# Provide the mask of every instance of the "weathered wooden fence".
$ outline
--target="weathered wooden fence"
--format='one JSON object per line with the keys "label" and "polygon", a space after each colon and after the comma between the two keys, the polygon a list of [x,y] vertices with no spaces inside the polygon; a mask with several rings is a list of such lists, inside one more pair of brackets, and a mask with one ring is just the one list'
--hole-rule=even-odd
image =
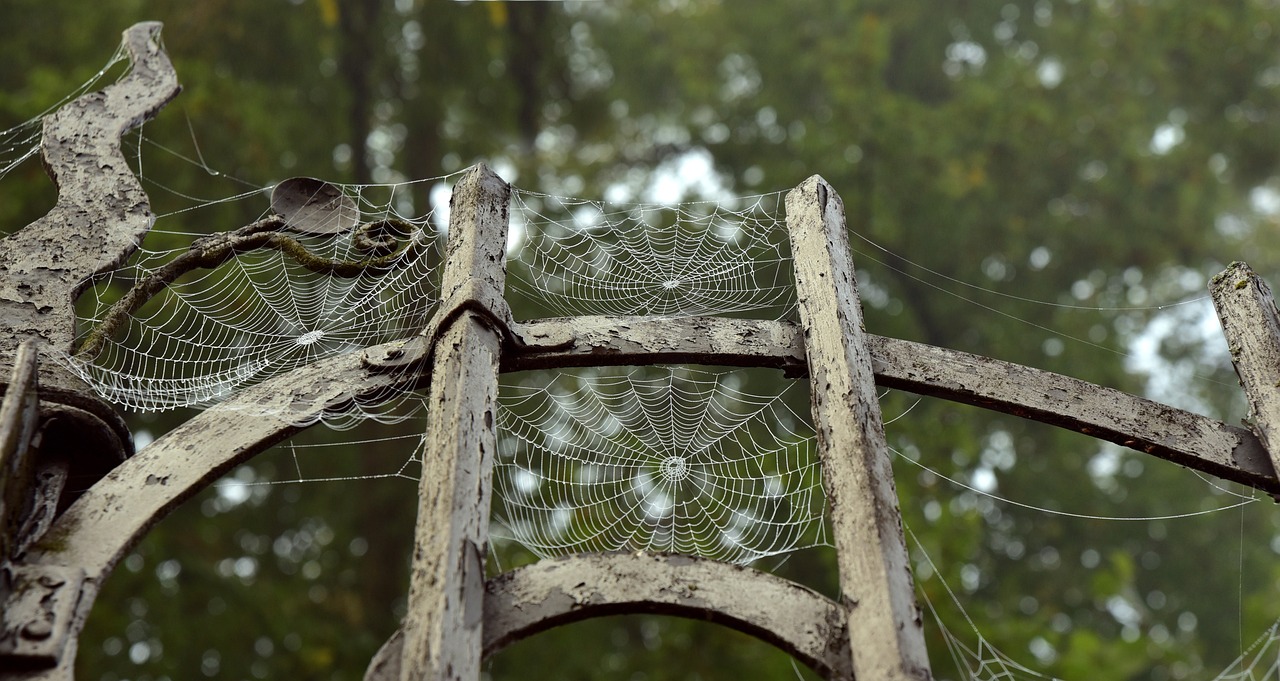
{"label": "weathered wooden fence", "polygon": [[[156,41],[159,24],[139,24],[124,34],[133,73],[105,90],[80,97],[44,121],[43,154],[59,188],[58,204],[46,217],[0,242],[0,350],[10,372],[0,413],[0,680],[72,679],[78,635],[104,581],[118,562],[162,516],[236,465],[298,431],[309,418],[413,387],[429,391],[430,411],[407,617],[369,666],[367,679],[476,679],[484,656],[546,628],[607,614],[650,612],[710,619],[771,642],[830,679],[922,680],[930,674],[876,392],[877,385],[958,401],[1077,431],[1280,496],[1280,322],[1267,285],[1238,263],[1214,279],[1210,288],[1253,414],[1248,430],[1104,387],[995,359],[869,334],[864,330],[841,200],[834,189],[816,175],[791,191],[786,202],[800,323],[717,318],[584,317],[515,323],[503,298],[510,187],[483,165],[470,169],[454,188],[441,302],[435,317],[417,337],[323,360],[269,380],[213,406],[134,455],[128,430],[115,411],[47,357],[52,351],[70,351],[74,336],[73,300],[95,275],[126,260],[153,221],[147,199],[120,152],[120,135],[158,112],[178,91],[176,76]],[[485,579],[497,386],[500,373],[527,369],[662,362],[774,367],[808,377],[843,596],[838,602],[764,572],[690,556],[633,554],[581,555],[551,559]],[[247,406],[259,417],[240,417]]]}

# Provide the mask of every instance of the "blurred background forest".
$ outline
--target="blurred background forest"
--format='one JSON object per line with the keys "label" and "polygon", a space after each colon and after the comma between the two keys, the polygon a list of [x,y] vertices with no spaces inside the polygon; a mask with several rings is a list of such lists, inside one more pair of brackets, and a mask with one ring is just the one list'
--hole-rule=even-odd
{"label": "blurred background forest", "polygon": [[[564,196],[672,201],[785,190],[818,172],[846,202],[869,331],[1019,362],[1133,392],[1237,424],[1246,413],[1204,285],[1230,261],[1245,260],[1274,285],[1280,282],[1280,8],[1276,0],[1173,2],[1157,0],[601,0],[573,2],[416,0],[0,0],[0,130],[33,118],[94,75],[132,22],[158,19],[185,92],[131,140],[157,213],[165,214],[305,174],[351,184],[439,177],[483,159],[519,188]],[[891,392],[882,397],[899,488],[937,678],[1195,679],[1275,677],[1280,593],[1280,516],[1271,499],[1090,438],[948,403]],[[353,478],[292,484],[295,451],[334,436],[320,426],[242,467],[163,521],[110,578],[81,641],[78,669],[84,679],[356,679],[403,614],[417,487],[410,478],[379,475],[407,457],[402,441],[329,447],[308,462],[306,478]],[[486,663],[491,679],[777,679],[813,676],[765,645],[700,622],[628,616],[577,624],[514,646]],[[47,211],[55,195],[37,160],[14,168],[0,183],[0,227],[14,230]],[[832,593],[831,548],[817,547],[758,565]],[[227,230],[244,224],[266,208],[264,199],[226,203],[214,224],[181,224],[182,229]],[[190,413],[131,415],[141,446]],[[347,443],[420,427],[411,423],[341,433]],[[515,544],[494,547],[505,567],[530,560]],[[410,189],[424,211],[431,184]]]}

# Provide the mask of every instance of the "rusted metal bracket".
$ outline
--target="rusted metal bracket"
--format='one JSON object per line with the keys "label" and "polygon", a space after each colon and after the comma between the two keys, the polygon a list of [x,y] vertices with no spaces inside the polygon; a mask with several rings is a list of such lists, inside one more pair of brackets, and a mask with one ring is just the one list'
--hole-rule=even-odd
{"label": "rusted metal bracket", "polygon": [[12,593],[0,618],[0,669],[34,669],[51,667],[57,664],[71,636],[71,624],[78,604],[85,572],[78,568],[55,566],[35,566],[9,565],[2,568],[6,580],[12,584]]}

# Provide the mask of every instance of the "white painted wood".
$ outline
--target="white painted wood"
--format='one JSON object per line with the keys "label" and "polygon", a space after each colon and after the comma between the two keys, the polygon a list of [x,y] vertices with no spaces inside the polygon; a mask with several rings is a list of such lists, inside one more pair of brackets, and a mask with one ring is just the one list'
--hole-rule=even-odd
{"label": "white painted wood", "polygon": [[[492,462],[496,446],[495,421],[498,377],[504,331],[495,328],[491,317],[468,310],[456,317],[435,339],[428,413],[428,426],[419,491],[419,507],[400,675],[405,681],[476,680],[481,672],[485,556],[487,551]],[[451,203],[450,233],[442,285],[442,300],[478,281],[500,292],[503,286],[510,187],[482,164],[469,171],[455,186]]]}
{"label": "white painted wood", "polygon": [[1210,292],[1227,341],[1233,364],[1250,406],[1249,425],[1268,452],[1274,471],[1280,471],[1280,317],[1270,287],[1243,262],[1235,262],[1210,281]]}
{"label": "white painted wood", "polygon": [[815,175],[787,195],[786,208],[796,274],[797,295],[810,373],[812,410],[829,502],[829,511],[840,574],[841,602],[846,611],[854,677],[882,681],[925,681],[931,674],[897,502],[890,457],[885,437],[847,239],[844,210],[840,198],[826,182]]}

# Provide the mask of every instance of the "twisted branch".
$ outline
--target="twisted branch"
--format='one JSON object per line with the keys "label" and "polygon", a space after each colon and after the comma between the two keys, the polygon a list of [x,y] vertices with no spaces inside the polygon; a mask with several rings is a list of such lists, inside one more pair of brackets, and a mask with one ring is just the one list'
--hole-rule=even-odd
{"label": "twisted branch", "polygon": [[[288,226],[284,218],[273,215],[235,230],[199,239],[192,243],[189,250],[137,282],[122,298],[110,307],[100,322],[85,338],[76,353],[80,357],[92,357],[101,351],[107,340],[119,330],[130,316],[156,295],[183,275],[196,269],[214,269],[239,254],[262,248],[276,250],[291,257],[309,271],[346,278],[388,270],[405,257],[416,257],[422,253],[426,242],[413,237],[414,225],[403,220],[387,219],[363,224],[356,228],[352,241],[356,248],[373,253],[374,257],[357,260],[330,259],[314,254],[295,238],[280,231]],[[404,238],[405,243],[396,248],[397,237]]]}

